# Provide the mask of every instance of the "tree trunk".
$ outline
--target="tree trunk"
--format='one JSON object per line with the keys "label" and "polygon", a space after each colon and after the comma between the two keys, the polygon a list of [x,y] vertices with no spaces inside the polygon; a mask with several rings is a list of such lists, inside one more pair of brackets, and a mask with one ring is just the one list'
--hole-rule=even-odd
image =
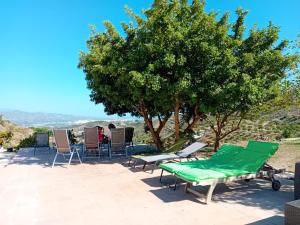
{"label": "tree trunk", "polygon": [[162,142],[160,138],[160,132],[156,131],[154,127],[153,126],[153,122],[149,118],[144,116],[144,120],[147,125],[148,126],[154,142],[158,150],[161,150],[162,146]]}
{"label": "tree trunk", "polygon": [[193,132],[193,128],[195,125],[200,119],[200,117],[198,116],[194,116],[192,121],[193,122],[189,123],[188,127],[184,130],[185,133],[189,132]]}
{"label": "tree trunk", "polygon": [[154,142],[158,150],[161,150],[163,146],[163,144],[160,138],[160,133],[168,120],[170,117],[170,115],[165,115],[164,119],[161,119],[160,115],[159,117],[158,115],[159,121],[159,125],[157,129],[154,128],[153,124],[152,117],[149,118],[149,115],[147,110],[142,104],[140,108],[140,112],[144,119],[145,124],[147,125],[150,131]]}
{"label": "tree trunk", "polygon": [[162,142],[158,133],[154,131],[155,132],[151,132],[154,142],[158,150],[161,150],[163,146],[162,147]]}
{"label": "tree trunk", "polygon": [[174,122],[175,120],[175,140],[178,141],[180,137],[180,133],[179,118],[180,102],[178,96],[176,96],[175,101],[176,102],[175,105]]}
{"label": "tree trunk", "polygon": [[217,128],[213,128],[215,127],[211,124],[211,128],[214,130],[215,134],[214,152],[215,152],[219,149],[220,145],[220,141],[230,134],[238,130],[239,130],[241,121],[243,120],[243,114],[240,118],[237,124],[232,124],[232,126],[230,130],[226,132],[222,132],[222,131],[226,125],[228,118],[231,114],[225,114],[221,120],[221,115],[216,115],[217,124]]}
{"label": "tree trunk", "polygon": [[220,146],[220,136],[216,134],[216,137],[214,145],[214,152],[217,152]]}
{"label": "tree trunk", "polygon": [[197,104],[195,107],[194,105],[194,114],[192,118],[192,121],[191,122],[189,121],[188,125],[184,131],[185,133],[190,132],[194,132],[193,129],[193,128],[198,121],[202,118],[203,119],[205,118],[205,114],[203,112],[199,112]]}

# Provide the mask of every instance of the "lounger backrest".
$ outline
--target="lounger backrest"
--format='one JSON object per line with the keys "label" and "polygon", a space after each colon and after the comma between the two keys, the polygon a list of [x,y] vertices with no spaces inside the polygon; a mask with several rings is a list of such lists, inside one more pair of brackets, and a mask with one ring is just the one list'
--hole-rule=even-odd
{"label": "lounger backrest", "polygon": [[175,153],[180,157],[187,157],[194,153],[195,153],[201,149],[202,148],[206,146],[207,146],[207,144],[198,142],[196,142],[183,149]]}
{"label": "lounger backrest", "polygon": [[238,154],[232,159],[231,166],[234,168],[239,168],[249,172],[250,173],[255,173],[260,170],[260,169],[277,150],[280,144],[268,142],[250,141],[249,142],[247,146],[244,151],[242,151]]}
{"label": "lounger backrest", "polygon": [[238,155],[242,150],[243,152],[244,148],[240,146],[233,145],[227,144],[223,144],[220,149],[213,155],[211,157],[209,161],[214,162],[220,164],[226,164],[232,161],[236,155]]}
{"label": "lounger backrest", "polygon": [[111,148],[114,150],[122,150],[124,148],[125,144],[125,129],[123,128],[113,128],[115,129],[111,129]]}
{"label": "lounger backrest", "polygon": [[57,151],[61,153],[69,153],[70,151],[70,144],[68,136],[68,134],[67,130],[53,130],[54,137],[56,145]]}
{"label": "lounger backrest", "polygon": [[247,145],[246,150],[248,150],[252,152],[254,151],[257,152],[271,156],[278,150],[279,146],[279,144],[277,143],[268,142],[260,141],[250,140]]}
{"label": "lounger backrest", "polygon": [[39,133],[35,133],[36,143],[36,147],[49,147],[49,133],[47,132],[37,132]]}
{"label": "lounger backrest", "polygon": [[195,168],[202,168],[202,169],[213,166],[214,167],[227,167],[235,157],[237,155],[242,151],[244,151],[244,147],[226,144],[225,144],[213,155],[207,160],[198,160],[186,162],[186,167]]}
{"label": "lounger backrest", "polygon": [[99,127],[94,127],[92,128],[84,128],[84,142],[86,149],[87,150],[98,149],[99,145],[98,128]]}

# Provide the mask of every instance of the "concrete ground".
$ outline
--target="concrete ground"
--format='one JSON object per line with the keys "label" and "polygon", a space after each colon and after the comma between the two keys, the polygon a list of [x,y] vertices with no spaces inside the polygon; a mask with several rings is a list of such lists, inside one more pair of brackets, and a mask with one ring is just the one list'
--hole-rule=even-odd
{"label": "concrete ground", "polygon": [[[258,225],[283,224],[283,211],[285,203],[293,200],[293,182],[286,180],[279,192],[274,192],[269,182],[260,180],[254,180],[248,183],[242,182],[217,186],[212,203],[208,205],[201,203],[200,199],[193,195],[184,193],[182,184],[176,192],[172,190],[166,185],[161,185],[159,181],[160,170],[156,170],[153,175],[138,168],[134,169],[127,166],[123,158],[110,161],[103,160],[97,164],[92,162],[81,164],[75,163],[68,168],[60,166],[53,168],[49,167],[54,157],[46,152],[39,152],[35,158],[31,149],[19,150],[17,155],[9,160],[0,161],[0,225],[79,225],[100,224],[115,225],[120,224],[139,225],[156,224],[163,225],[180,224],[229,225],[240,225],[244,224]],[[167,183],[173,181],[169,175],[163,180]]]}

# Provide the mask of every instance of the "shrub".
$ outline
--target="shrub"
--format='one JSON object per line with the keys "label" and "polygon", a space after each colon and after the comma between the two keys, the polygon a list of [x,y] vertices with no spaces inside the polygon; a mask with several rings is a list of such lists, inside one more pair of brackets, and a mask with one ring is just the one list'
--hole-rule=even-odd
{"label": "shrub", "polygon": [[5,147],[9,147],[6,145],[8,145],[13,136],[13,133],[10,131],[4,131],[0,132],[0,146],[5,145],[7,146]]}
{"label": "shrub", "polygon": [[297,128],[298,128],[297,126],[293,125],[289,125],[285,126],[282,133],[282,137],[287,138],[294,137],[296,134],[298,130]]}
{"label": "shrub", "polygon": [[52,130],[47,129],[49,128],[41,127],[30,127],[35,133],[39,132],[43,132],[47,133],[48,131],[49,135],[49,136],[53,136],[53,134]]}
{"label": "shrub", "polygon": [[34,147],[36,143],[36,140],[34,135],[30,135],[30,136],[21,140],[17,148],[23,148]]}

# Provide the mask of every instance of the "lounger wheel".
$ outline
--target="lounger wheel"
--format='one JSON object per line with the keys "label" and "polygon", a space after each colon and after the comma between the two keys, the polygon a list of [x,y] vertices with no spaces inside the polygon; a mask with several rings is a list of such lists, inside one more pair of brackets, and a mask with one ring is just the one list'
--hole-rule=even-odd
{"label": "lounger wheel", "polygon": [[244,181],[248,183],[249,181],[250,183],[250,179],[245,179]]}
{"label": "lounger wheel", "polygon": [[281,185],[280,181],[276,180],[275,179],[272,183],[272,189],[275,191],[279,191],[281,187]]}

